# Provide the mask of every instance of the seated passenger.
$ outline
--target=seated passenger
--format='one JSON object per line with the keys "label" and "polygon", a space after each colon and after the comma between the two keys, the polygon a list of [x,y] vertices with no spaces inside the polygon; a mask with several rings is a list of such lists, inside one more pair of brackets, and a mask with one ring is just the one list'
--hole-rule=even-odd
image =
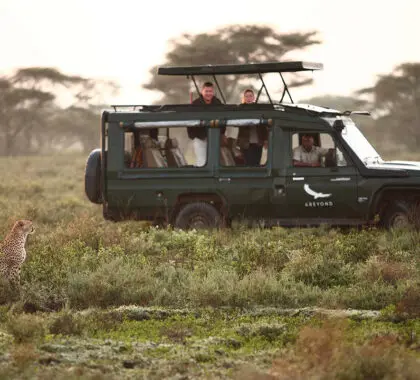
{"label": "seated passenger", "polygon": [[[196,158],[196,166],[201,167],[206,164],[207,154],[207,129],[203,127],[187,127],[188,136],[193,142],[193,146]],[[212,82],[205,82],[202,88],[200,96],[191,103],[197,105],[215,105],[222,104],[220,100],[214,95],[214,88]],[[222,136],[222,143],[226,145],[226,138],[224,135],[226,128],[221,128],[220,132]]]}
{"label": "seated passenger", "polygon": [[[261,159],[263,147],[267,148],[268,142],[268,130],[266,126],[251,126],[247,127],[243,127],[239,128],[238,137],[238,143],[244,158],[246,166],[259,166]],[[242,99],[242,104],[251,104],[255,102],[255,95],[252,89],[248,89],[244,91]]]}
{"label": "seated passenger", "polygon": [[293,150],[293,165],[299,167],[321,167],[321,162],[320,158],[328,153],[328,149],[319,147],[314,145],[314,139],[313,135],[305,132],[302,136],[302,144]]}

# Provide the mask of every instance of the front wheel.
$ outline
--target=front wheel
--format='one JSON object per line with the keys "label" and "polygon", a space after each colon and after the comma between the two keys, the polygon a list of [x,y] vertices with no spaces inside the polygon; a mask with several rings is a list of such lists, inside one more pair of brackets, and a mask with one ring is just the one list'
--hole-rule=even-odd
{"label": "front wheel", "polygon": [[386,229],[397,229],[417,227],[419,226],[419,220],[418,207],[403,201],[398,201],[392,204],[391,204],[384,214],[382,221],[382,223]]}
{"label": "front wheel", "polygon": [[176,217],[174,224],[175,228],[186,229],[207,229],[218,228],[222,227],[222,218],[218,210],[213,206],[207,203],[201,202],[194,202],[186,205],[182,208]]}

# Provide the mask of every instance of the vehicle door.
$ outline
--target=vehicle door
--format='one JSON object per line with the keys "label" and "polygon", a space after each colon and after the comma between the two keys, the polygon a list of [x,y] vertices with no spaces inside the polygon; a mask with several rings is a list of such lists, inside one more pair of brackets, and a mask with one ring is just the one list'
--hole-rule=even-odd
{"label": "vehicle door", "polygon": [[287,206],[287,217],[301,219],[324,219],[327,224],[330,219],[335,221],[362,218],[363,210],[358,201],[357,187],[358,179],[358,171],[338,143],[333,133],[328,133],[313,131],[315,149],[320,153],[319,166],[296,166],[293,160],[295,151],[302,148],[302,134],[291,130],[289,135],[290,147],[289,165],[286,169],[285,198]]}
{"label": "vehicle door", "polygon": [[[228,137],[228,143],[225,147],[223,142],[216,147],[218,157],[219,157],[215,172],[215,185],[222,196],[226,199],[231,217],[240,218],[262,218],[268,215],[270,211],[270,195],[272,187],[271,170],[271,161],[269,158],[272,152],[271,148],[272,130],[267,126],[260,125],[255,128],[267,128],[268,136],[267,144],[260,145],[261,142],[256,142],[256,145],[246,148],[237,137],[240,136],[241,128],[246,128],[246,126],[232,127],[227,127],[225,135]],[[255,161],[251,163],[245,158],[249,155],[250,151],[246,152],[247,149],[253,149],[255,154]],[[250,143],[255,144],[254,139]],[[261,150],[261,156],[258,155]]]}

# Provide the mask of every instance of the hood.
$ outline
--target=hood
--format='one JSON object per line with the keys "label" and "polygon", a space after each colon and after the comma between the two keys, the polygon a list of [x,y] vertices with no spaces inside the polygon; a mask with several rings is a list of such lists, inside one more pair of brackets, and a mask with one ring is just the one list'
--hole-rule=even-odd
{"label": "hood", "polygon": [[373,169],[396,170],[402,170],[411,172],[411,174],[420,175],[420,161],[381,161],[377,163],[370,163],[366,168]]}

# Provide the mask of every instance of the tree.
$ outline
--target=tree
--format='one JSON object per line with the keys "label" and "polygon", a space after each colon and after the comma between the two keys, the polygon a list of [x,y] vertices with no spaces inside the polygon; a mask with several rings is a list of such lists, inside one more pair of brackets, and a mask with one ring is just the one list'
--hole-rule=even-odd
{"label": "tree", "polygon": [[403,63],[395,68],[392,73],[380,76],[374,86],[360,90],[358,94],[367,99],[376,119],[375,123],[378,129],[382,131],[395,142],[403,143],[413,149],[417,149],[420,144],[420,63]]}
{"label": "tree", "polygon": [[7,79],[0,79],[0,134],[3,144],[2,148],[4,156],[12,154],[17,142],[17,138],[24,130],[32,128],[39,115],[38,111],[47,103],[51,102],[55,97],[50,93],[35,89],[16,88],[11,81]]}
{"label": "tree", "polygon": [[[246,25],[234,25],[221,28],[211,33],[203,33],[195,35],[184,34],[179,38],[171,41],[171,49],[167,52],[165,61],[162,66],[198,65],[211,63],[224,64],[255,62],[279,61],[292,51],[301,50],[321,42],[316,39],[316,32],[280,34],[268,26]],[[157,65],[151,69],[151,80],[143,86],[145,89],[158,91],[162,94],[161,103],[188,103],[191,83],[183,77],[165,77],[157,75]],[[246,86],[255,87],[257,77],[251,78],[240,76],[220,76],[218,80],[228,102],[239,103],[241,90]],[[295,79],[291,86],[309,84],[310,80]]]}
{"label": "tree", "polygon": [[81,145],[82,151],[86,153],[99,145],[100,139],[100,110],[94,106],[87,107],[73,106],[68,107],[68,108],[60,110],[60,112],[55,112],[49,122],[51,126],[50,130],[49,137],[55,147],[60,148],[70,147],[75,144]]}
{"label": "tree", "polygon": [[[39,67],[19,68],[13,76],[0,79],[0,134],[3,144],[0,148],[0,154],[6,155],[17,154],[30,154],[34,149],[41,150],[44,146],[60,142],[73,143],[78,140],[85,150],[92,146],[94,139],[93,134],[97,135],[99,119],[99,113],[93,104],[102,101],[104,94],[117,91],[118,87],[112,82],[101,80],[94,80],[74,75],[66,75],[53,68]],[[63,101],[69,106],[62,108]]]}

